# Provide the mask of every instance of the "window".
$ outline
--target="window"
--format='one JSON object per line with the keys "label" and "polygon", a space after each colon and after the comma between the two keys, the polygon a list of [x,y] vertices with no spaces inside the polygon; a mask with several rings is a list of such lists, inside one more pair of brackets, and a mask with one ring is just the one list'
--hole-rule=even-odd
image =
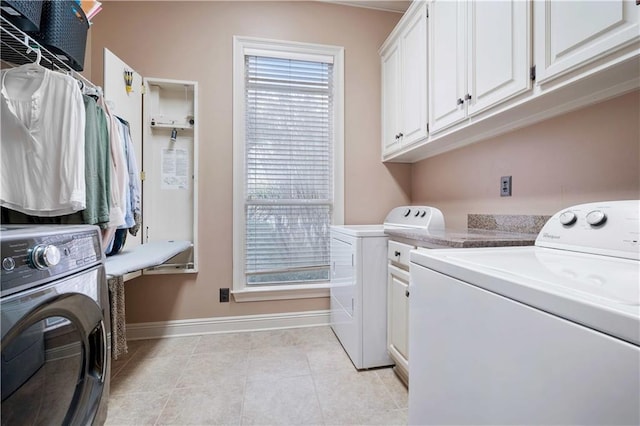
{"label": "window", "polygon": [[234,37],[234,297],[238,300],[258,300],[280,298],[315,297],[325,295],[329,279],[329,226],[343,221],[343,112],[343,49],[337,47]]}

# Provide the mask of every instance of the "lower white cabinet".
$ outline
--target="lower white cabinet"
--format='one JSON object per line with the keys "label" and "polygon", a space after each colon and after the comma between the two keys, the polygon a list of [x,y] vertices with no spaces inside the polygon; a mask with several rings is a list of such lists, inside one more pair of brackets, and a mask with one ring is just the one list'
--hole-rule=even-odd
{"label": "lower white cabinet", "polygon": [[389,291],[388,295],[389,299],[389,324],[388,337],[389,351],[393,353],[393,358],[403,366],[408,371],[408,297],[409,273],[405,271],[390,265],[388,278],[389,280]]}
{"label": "lower white cabinet", "polygon": [[387,294],[388,304],[387,348],[390,356],[396,364],[395,371],[400,378],[408,385],[408,379],[409,363],[408,359],[409,349],[408,333],[409,329],[409,271],[409,251],[416,247],[394,241],[389,241],[388,252],[388,285]]}

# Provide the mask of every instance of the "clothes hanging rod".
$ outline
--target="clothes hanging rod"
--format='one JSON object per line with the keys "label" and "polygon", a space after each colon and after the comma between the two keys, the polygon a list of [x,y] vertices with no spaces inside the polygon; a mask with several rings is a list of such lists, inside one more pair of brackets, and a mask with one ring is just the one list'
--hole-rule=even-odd
{"label": "clothes hanging rod", "polygon": [[[40,65],[49,69],[65,73],[82,82],[83,86],[94,88],[102,90],[81,74],[71,68],[53,53],[44,47],[32,37],[18,28],[3,16],[0,16],[1,41],[0,56],[2,63],[13,66],[21,65],[35,62],[37,58],[37,52],[33,49],[38,49],[41,54],[41,58]],[[31,51],[27,52],[31,47]]]}

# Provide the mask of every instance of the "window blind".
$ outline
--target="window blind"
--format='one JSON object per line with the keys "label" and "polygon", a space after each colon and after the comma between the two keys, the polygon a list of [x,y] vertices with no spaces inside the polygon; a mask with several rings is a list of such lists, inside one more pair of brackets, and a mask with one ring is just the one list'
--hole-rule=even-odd
{"label": "window blind", "polygon": [[333,200],[333,152],[333,67],[332,63],[261,56],[245,55],[245,135],[246,139],[245,160],[245,215],[246,219],[245,240],[245,272],[248,285],[279,284],[309,282],[329,279],[329,230]]}

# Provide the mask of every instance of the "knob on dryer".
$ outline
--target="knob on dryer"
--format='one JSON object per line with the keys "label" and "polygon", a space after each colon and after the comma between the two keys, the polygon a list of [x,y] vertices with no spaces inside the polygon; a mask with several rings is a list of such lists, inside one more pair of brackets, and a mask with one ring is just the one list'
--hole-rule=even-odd
{"label": "knob on dryer", "polygon": [[34,247],[30,252],[29,258],[31,266],[37,269],[43,270],[49,267],[56,266],[60,262],[61,256],[59,249],[54,245],[41,244]]}
{"label": "knob on dryer", "polygon": [[569,226],[573,224],[577,221],[577,217],[575,213],[572,211],[568,210],[564,212],[559,216],[559,220],[562,225]]}
{"label": "knob on dryer", "polygon": [[411,209],[410,208],[406,208],[403,212],[403,216],[406,217],[408,217],[411,212]]}
{"label": "knob on dryer", "polygon": [[596,210],[589,212],[586,217],[587,223],[588,223],[593,226],[599,226],[605,223],[607,219],[607,217],[605,213],[600,210]]}

